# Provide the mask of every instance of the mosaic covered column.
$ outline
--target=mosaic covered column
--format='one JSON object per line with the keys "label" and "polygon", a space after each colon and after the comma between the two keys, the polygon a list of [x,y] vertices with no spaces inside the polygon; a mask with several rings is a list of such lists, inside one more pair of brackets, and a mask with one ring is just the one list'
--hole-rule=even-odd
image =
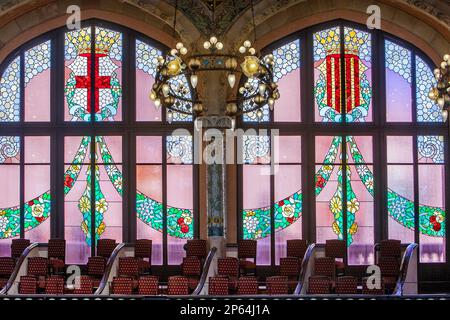
{"label": "mosaic covered column", "polygon": [[[216,247],[217,251],[213,260],[209,272],[208,277],[216,275],[217,265],[217,259],[226,255],[225,249],[226,237],[226,182],[225,178],[226,174],[226,148],[225,144],[226,130],[232,128],[232,122],[231,118],[224,116],[209,116],[198,119],[201,123],[203,131],[203,137],[206,141],[204,149],[204,157],[203,161],[206,163],[207,207],[207,231],[209,247]],[[208,283],[206,282],[203,294],[207,294]]]}

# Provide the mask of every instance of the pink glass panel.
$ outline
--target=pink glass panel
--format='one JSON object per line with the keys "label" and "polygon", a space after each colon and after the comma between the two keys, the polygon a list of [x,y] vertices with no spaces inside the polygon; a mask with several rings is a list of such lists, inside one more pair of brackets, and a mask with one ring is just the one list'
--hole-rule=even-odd
{"label": "pink glass panel", "polygon": [[387,163],[413,163],[413,141],[412,136],[387,136]]}
{"label": "pink glass panel", "polygon": [[50,137],[46,136],[26,136],[24,140],[25,140],[25,163],[50,163]]}
{"label": "pink glass panel", "polygon": [[296,69],[283,77],[277,82],[280,93],[280,99],[276,101],[274,111],[274,120],[278,122],[297,122],[301,120],[300,112],[301,108],[300,91],[300,69]]}
{"label": "pink glass panel", "polygon": [[150,90],[154,82],[154,78],[146,72],[137,69],[136,72],[136,121],[161,121],[161,109],[155,107],[154,102],[150,100],[149,96]]}
{"label": "pink glass panel", "polygon": [[50,121],[50,69],[48,69],[37,75],[26,85],[25,90],[25,121],[29,122],[40,121]]}
{"label": "pink glass panel", "polygon": [[[243,165],[243,209],[253,209],[270,207],[270,166],[264,165]],[[268,265],[271,263],[270,236],[258,240],[257,253],[257,265]],[[256,189],[255,186],[259,186]]]}
{"label": "pink glass panel", "polygon": [[301,163],[301,136],[275,136],[274,147],[274,153],[275,163]]}
{"label": "pink glass panel", "polygon": [[359,152],[363,157],[364,161],[360,161],[356,162],[355,161],[351,155],[353,151],[349,149],[352,147],[348,144],[347,145],[347,153],[348,155],[347,160],[348,158],[347,163],[373,163],[373,150],[372,137],[370,136],[355,136],[351,137],[347,137],[349,138],[353,138],[359,151]]}
{"label": "pink glass panel", "polygon": [[[274,192],[275,196],[275,201],[279,201],[291,196],[301,190],[301,165],[281,165],[276,172],[275,177],[275,188]],[[275,260],[278,265],[280,258],[286,256],[286,241],[292,239],[302,239],[302,218],[300,217],[299,219],[285,229],[275,231]],[[300,149],[296,151],[300,153]]]}
{"label": "pink glass panel", "polygon": [[[193,209],[193,170],[192,166],[184,165],[167,165],[167,205],[173,207],[189,209]],[[176,265],[181,263],[185,253],[183,247],[186,242],[186,239],[180,239],[168,236],[168,261],[169,265]]]}
{"label": "pink glass panel", "polygon": [[[419,165],[419,204],[440,208],[445,210],[445,171],[443,165]],[[421,232],[419,241],[420,247],[420,262],[425,263],[445,262],[446,256],[445,248],[446,242],[446,237],[432,237],[422,233]]]}
{"label": "pink glass panel", "polygon": [[[414,171],[412,165],[388,165],[387,169],[388,183],[388,189],[409,200],[414,201]],[[414,242],[414,230],[407,228],[398,222],[394,218],[390,217],[388,219],[388,235],[389,239],[397,239],[402,241],[402,243],[409,243]]]}
{"label": "pink glass panel", "polygon": [[[64,137],[64,163],[69,164],[73,162],[81,143],[83,137],[79,136],[68,136]],[[89,144],[86,151],[86,155],[83,161],[83,163],[89,163],[90,159],[90,148]]]}
{"label": "pink glass panel", "polygon": [[137,136],[136,139],[136,163],[162,163],[162,136]]}
{"label": "pink glass panel", "polygon": [[[315,159],[316,163],[323,163],[326,156],[329,150],[332,145],[332,142],[334,138],[334,136],[317,136],[315,139]],[[339,145],[339,149],[336,157],[334,163],[340,163],[340,160],[341,161],[339,156],[341,152],[341,145]]]}
{"label": "pink glass panel", "polygon": [[[113,163],[121,163],[122,161],[122,137],[120,136],[103,136],[104,141],[112,157],[113,161]],[[98,157],[96,162],[99,163],[105,163],[100,155],[99,145],[97,142],[97,155]]]}
{"label": "pink glass panel", "polygon": [[412,116],[411,99],[412,93],[411,84],[398,74],[386,68],[386,120],[389,122],[408,122],[412,121]]}
{"label": "pink glass panel", "polygon": [[[0,198],[0,210],[12,207],[18,206],[20,201],[20,169],[18,165],[0,165],[0,181],[7,181],[10,183],[0,183],[0,194],[2,195]],[[12,238],[8,238],[4,239],[0,239],[0,256],[10,256],[10,246]],[[6,218],[4,222],[1,215],[0,220],[2,225],[7,223]]]}
{"label": "pink glass panel", "polygon": [[[155,201],[162,202],[162,167],[159,165],[139,165],[136,167],[137,185],[137,190]],[[159,231],[146,224],[138,218],[137,221],[137,239],[149,239],[153,241],[152,259],[152,263],[156,265],[161,265],[163,257],[163,249],[162,242],[163,234]]]}

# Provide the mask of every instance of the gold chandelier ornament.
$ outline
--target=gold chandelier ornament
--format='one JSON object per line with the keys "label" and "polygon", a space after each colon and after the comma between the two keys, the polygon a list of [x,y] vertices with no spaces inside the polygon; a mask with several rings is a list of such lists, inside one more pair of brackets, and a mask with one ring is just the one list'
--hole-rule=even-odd
{"label": "gold chandelier ornament", "polygon": [[[203,104],[198,86],[201,74],[207,72],[222,72],[225,76],[231,92],[225,102],[226,107],[225,112],[227,116],[234,117],[249,113],[255,113],[258,119],[262,119],[263,113],[261,109],[268,105],[272,111],[276,101],[280,96],[278,89],[273,77],[274,59],[272,54],[261,57],[250,40],[245,40],[236,53],[232,52],[224,53],[224,44],[214,35],[203,43],[203,48],[208,53],[198,53],[188,54],[189,51],[182,42],[178,42],[175,47],[167,51],[166,55],[158,57],[158,64],[154,83],[149,96],[157,108],[162,107],[167,109],[168,122],[173,118],[173,112],[201,117],[207,109]],[[181,88],[180,77],[185,77],[188,83],[189,88]],[[175,8],[174,23],[174,31],[176,23],[176,10]],[[235,90],[236,83],[243,84]],[[255,23],[253,18],[253,25],[255,30]],[[254,14],[252,1],[252,14]],[[186,105],[192,106],[186,109]]]}
{"label": "gold chandelier ornament", "polygon": [[434,70],[434,75],[436,79],[437,83],[436,87],[432,88],[429,94],[429,98],[437,104],[441,109],[444,122],[447,120],[450,110],[450,53],[443,56],[443,61],[440,63],[439,67]]}

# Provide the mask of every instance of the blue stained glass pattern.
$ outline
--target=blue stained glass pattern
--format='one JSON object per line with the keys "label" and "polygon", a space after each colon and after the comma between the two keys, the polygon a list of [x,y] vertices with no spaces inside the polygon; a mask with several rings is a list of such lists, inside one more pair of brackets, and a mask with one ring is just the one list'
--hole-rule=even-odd
{"label": "blue stained glass pattern", "polygon": [[152,76],[155,76],[156,72],[156,68],[158,63],[157,57],[162,55],[161,51],[141,41],[136,40],[136,65],[137,69],[141,70],[147,73]]}
{"label": "blue stained glass pattern", "polygon": [[444,164],[444,136],[417,136],[418,151],[419,161],[422,162],[429,162],[428,159],[433,163],[440,164]]}
{"label": "blue stained glass pattern", "polygon": [[18,122],[20,118],[20,57],[15,58],[6,69],[1,77],[0,82],[0,122]]}
{"label": "blue stained glass pattern", "polygon": [[411,59],[411,52],[407,49],[387,40],[385,42],[385,51],[386,67],[390,70],[398,74],[404,78],[408,83],[411,83],[412,76],[411,73],[411,68],[412,64]]}
{"label": "blue stained glass pattern", "polygon": [[441,111],[438,105],[433,102],[428,96],[431,89],[436,85],[436,81],[432,71],[430,67],[418,56],[416,56],[416,85],[417,119],[418,122],[443,122]]}
{"label": "blue stained glass pattern", "polygon": [[282,77],[299,68],[300,66],[300,40],[298,39],[273,51],[274,59],[275,63],[274,70],[274,80],[275,82],[279,81]]}
{"label": "blue stained glass pattern", "polygon": [[36,76],[41,73],[50,68],[51,52],[51,42],[47,41],[34,47],[29,50],[25,52],[25,86]]}
{"label": "blue stained glass pattern", "polygon": [[193,145],[192,136],[188,135],[173,135],[171,136],[167,136],[166,140],[167,156],[167,160],[169,163],[184,164],[193,164]]}

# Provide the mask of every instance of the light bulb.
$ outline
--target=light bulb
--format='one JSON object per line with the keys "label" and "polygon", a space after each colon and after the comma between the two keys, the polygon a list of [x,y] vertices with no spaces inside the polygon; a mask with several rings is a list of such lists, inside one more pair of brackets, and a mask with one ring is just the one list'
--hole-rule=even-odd
{"label": "light bulb", "polygon": [[236,78],[235,74],[229,74],[228,77],[228,81],[230,88],[233,88],[235,84]]}
{"label": "light bulb", "polygon": [[234,119],[235,118],[231,119],[231,130],[234,131],[235,129],[236,120]]}
{"label": "light bulb", "polygon": [[170,125],[172,123],[173,117],[173,113],[170,109],[167,113],[167,121]]}
{"label": "light bulb", "polygon": [[151,90],[150,95],[149,93],[149,97],[151,101],[155,101],[156,97],[157,98],[156,94],[154,90]]}
{"label": "light bulb", "polygon": [[175,59],[169,62],[167,66],[168,71],[167,71],[169,75],[174,76],[178,74],[180,72],[181,68],[181,62],[179,58],[175,58]]}
{"label": "light bulb", "polygon": [[252,47],[252,48],[249,49],[249,53],[253,55],[256,53],[256,49]]}
{"label": "light bulb", "polygon": [[213,36],[212,36],[209,41],[211,44],[216,44],[218,40],[217,37]]}
{"label": "light bulb", "polygon": [[255,56],[246,56],[243,63],[242,62],[241,67],[244,73],[248,78],[252,78],[254,75],[258,73],[259,69],[259,59]]}
{"label": "light bulb", "polygon": [[176,49],[172,49],[170,52],[172,56],[175,56],[178,52],[178,50]]}
{"label": "light bulb", "polygon": [[243,54],[246,52],[246,48],[243,46],[242,45],[239,49],[239,51],[242,55]]}
{"label": "light bulb", "polygon": [[168,84],[164,84],[162,87],[162,90],[164,97],[167,97],[170,91],[170,86]]}
{"label": "light bulb", "polygon": [[157,109],[160,108],[161,104],[161,101],[158,97],[154,102],[155,106]]}
{"label": "light bulb", "polygon": [[443,108],[445,104],[445,102],[444,98],[439,98],[437,99],[437,103],[441,109],[442,108]]}
{"label": "light bulb", "polygon": [[442,113],[443,121],[446,122],[448,117],[448,112],[447,110],[443,110]]}
{"label": "light bulb", "polygon": [[209,41],[205,41],[203,45],[203,47],[207,50],[211,47],[211,43]]}
{"label": "light bulb", "polygon": [[239,89],[239,93],[242,94],[244,94],[246,89],[244,87],[240,87]]}
{"label": "light bulb", "polygon": [[450,62],[450,54],[445,54],[443,57],[444,61]]}
{"label": "light bulb", "polygon": [[183,55],[186,55],[188,51],[187,48],[183,47],[180,49],[180,53]]}
{"label": "light bulb", "polygon": [[436,89],[433,89],[429,92],[428,97],[432,100],[436,100],[437,97],[436,93]]}
{"label": "light bulb", "polygon": [[180,49],[184,47],[183,43],[182,42],[178,42],[176,45],[176,49],[180,50]]}
{"label": "light bulb", "polygon": [[259,90],[259,94],[262,96],[264,96],[266,88],[266,85],[262,83],[260,84],[259,84],[258,88]]}
{"label": "light bulb", "polygon": [[192,75],[191,75],[190,79],[192,87],[195,88],[196,88],[196,87],[198,83],[198,76],[194,74]]}
{"label": "light bulb", "polygon": [[263,111],[262,113],[261,109],[258,109],[256,115],[259,120],[261,120],[263,115]]}
{"label": "light bulb", "polygon": [[273,98],[269,98],[268,100],[268,104],[271,111],[272,110],[274,109],[275,100]]}
{"label": "light bulb", "polygon": [[217,42],[216,45],[215,45],[218,50],[222,50],[223,48],[223,43],[221,42]]}
{"label": "light bulb", "polygon": [[247,41],[244,41],[243,46],[247,48],[250,48],[251,46],[251,42],[249,40],[245,40]]}
{"label": "light bulb", "polygon": [[442,64],[440,65],[442,69],[445,69],[447,66],[447,62],[444,61],[440,63]]}

